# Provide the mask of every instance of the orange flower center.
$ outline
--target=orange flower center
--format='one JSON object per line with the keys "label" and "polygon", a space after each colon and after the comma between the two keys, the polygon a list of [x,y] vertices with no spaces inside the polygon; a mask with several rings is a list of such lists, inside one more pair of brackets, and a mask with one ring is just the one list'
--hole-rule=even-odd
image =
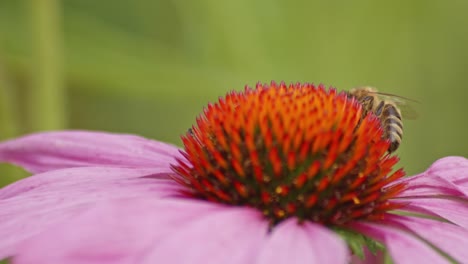
{"label": "orange flower center", "polygon": [[330,225],[342,225],[354,219],[380,219],[386,211],[398,208],[399,204],[389,201],[405,188],[402,184],[389,184],[405,175],[402,169],[392,172],[392,168],[399,159],[387,153],[389,142],[382,138],[382,127],[378,118],[372,114],[362,116],[361,105],[345,93],[339,93],[335,90],[309,84],[277,84],[273,82],[269,85],[258,85],[254,88],[246,87],[245,92],[231,92],[217,102],[206,107],[203,114],[197,118],[197,124],[182,137],[186,160],[180,160],[173,168],[177,174],[176,180],[187,187],[187,195],[230,205],[249,206],[259,209],[274,225],[289,216]]}

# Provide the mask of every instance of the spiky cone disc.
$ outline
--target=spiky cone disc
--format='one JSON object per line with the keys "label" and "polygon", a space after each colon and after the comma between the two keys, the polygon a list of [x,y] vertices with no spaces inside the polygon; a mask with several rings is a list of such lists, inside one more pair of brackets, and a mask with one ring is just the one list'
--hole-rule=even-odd
{"label": "spiky cone disc", "polygon": [[182,137],[185,148],[184,155],[187,160],[179,160],[173,168],[177,174],[176,180],[191,190],[186,194],[194,197],[231,205],[250,206],[262,211],[273,225],[291,216],[328,225],[342,225],[356,219],[380,219],[386,211],[398,208],[399,204],[390,201],[405,188],[402,184],[390,184],[405,175],[402,169],[392,172],[392,168],[399,159],[386,153],[390,143],[382,138],[382,128],[379,120],[371,114],[361,118],[362,112],[360,104],[343,93],[310,84],[277,84],[263,85],[259,84],[254,88],[246,87],[243,92],[231,92],[214,104],[209,104],[197,119],[197,124]]}

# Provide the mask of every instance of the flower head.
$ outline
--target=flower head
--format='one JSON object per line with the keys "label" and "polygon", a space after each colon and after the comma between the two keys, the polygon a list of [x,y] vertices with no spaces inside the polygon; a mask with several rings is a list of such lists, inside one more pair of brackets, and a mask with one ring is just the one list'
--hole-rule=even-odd
{"label": "flower head", "polygon": [[362,117],[361,105],[343,93],[339,94],[333,89],[327,90],[322,86],[317,87],[310,84],[285,85],[273,83],[269,85],[257,85],[256,89],[248,88],[243,92],[232,92],[215,104],[208,106],[202,116],[197,119],[197,123],[183,139],[186,160],[180,161],[175,170],[181,176],[176,179],[190,189],[193,196],[230,205],[248,205],[258,209],[274,224],[293,215],[302,221],[308,220],[329,225],[341,225],[357,219],[380,219],[385,212],[399,206],[390,200],[403,190],[403,184],[388,185],[404,175],[402,170],[390,173],[398,158],[386,155],[389,143],[383,139],[380,121],[373,114]]}
{"label": "flower head", "polygon": [[416,176],[404,178],[402,169],[392,169],[398,158],[387,153],[389,143],[383,139],[380,121],[371,114],[363,117],[360,104],[342,93],[308,84],[289,85],[272,83],[229,94],[207,107],[194,126],[182,137],[185,149],[135,136],[93,132],[69,131],[36,134],[0,143],[0,160],[19,165],[36,174],[0,189],[0,258],[11,257],[14,263],[309,263],[348,263],[353,256],[377,247],[383,249],[398,263],[448,263],[468,259],[464,245],[468,244],[468,203],[467,194],[468,160],[460,157],[450,157],[439,160],[426,171]]}

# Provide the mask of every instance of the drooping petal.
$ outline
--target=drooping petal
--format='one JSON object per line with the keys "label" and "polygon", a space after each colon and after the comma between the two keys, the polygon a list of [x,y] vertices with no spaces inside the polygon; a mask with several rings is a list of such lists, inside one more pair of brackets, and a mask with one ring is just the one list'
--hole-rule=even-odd
{"label": "drooping petal", "polygon": [[458,225],[468,229],[468,202],[454,199],[436,198],[416,198],[412,199],[406,199],[409,203],[405,209],[409,209],[413,211],[418,212],[425,213],[431,215],[439,216],[445,219]]}
{"label": "drooping petal", "polygon": [[400,197],[411,196],[411,197],[422,196],[434,196],[444,195],[462,197],[468,197],[468,159],[461,157],[447,157],[438,160],[426,171],[418,175],[404,178],[398,180],[394,184],[406,183],[406,188],[400,195]]}
{"label": "drooping petal", "polygon": [[165,143],[149,140],[138,136],[97,132],[79,131],[65,131],[63,132],[48,132],[29,135],[24,137],[0,143],[0,161],[13,163],[23,167],[29,171],[35,173],[64,168],[84,166],[144,167],[159,167],[163,166],[168,167],[170,163],[174,161],[174,157],[179,157],[178,149],[174,146]]}
{"label": "drooping petal", "polygon": [[52,193],[56,190],[60,192],[78,188],[82,186],[89,186],[90,189],[97,188],[101,188],[105,189],[107,184],[111,185],[122,180],[135,179],[142,180],[141,177],[154,179],[167,180],[169,185],[178,186],[176,183],[170,180],[170,176],[173,172],[169,169],[165,167],[161,168],[123,168],[101,167],[80,167],[47,172],[38,174],[33,177],[29,177],[13,183],[0,189],[0,200],[8,198],[26,192],[37,192],[46,191]]}
{"label": "drooping petal", "polygon": [[188,222],[177,231],[167,236],[161,243],[157,243],[150,253],[140,263],[145,264],[160,263],[183,264],[188,263],[213,264],[224,263],[228,264],[247,263],[251,263],[256,257],[259,249],[264,242],[267,235],[268,223],[257,210],[249,208],[228,207],[223,210],[218,211],[199,219]]}
{"label": "drooping petal", "polygon": [[450,157],[445,157],[438,160],[432,164],[428,170],[429,173],[437,173],[442,172],[440,173],[444,174],[448,171],[450,171],[453,169],[457,170],[466,171],[467,168],[468,170],[468,159],[464,157],[456,156],[448,156]]}
{"label": "drooping petal", "polygon": [[[262,225],[258,218],[258,214],[250,209],[250,213],[243,210],[225,210],[230,208],[221,205],[194,200],[184,199],[151,200],[137,198],[110,202],[99,205],[82,215],[47,231],[24,244],[18,256],[14,259],[16,264],[37,263],[97,264],[152,263],[198,263],[196,259],[189,259],[184,262],[177,262],[181,257],[199,253],[197,249],[209,254],[203,263],[229,263],[227,262],[212,262],[210,257],[218,255],[224,260],[235,258],[236,248],[243,248],[246,252],[238,251],[239,255],[255,250],[255,242],[260,242],[266,231],[266,225]],[[172,251],[162,252],[157,250],[158,246]],[[233,224],[237,218],[244,226]],[[197,238],[197,229],[202,237]],[[205,226],[200,231],[197,227]],[[192,240],[194,236],[198,239]],[[241,243],[246,241],[247,245]],[[249,244],[253,249],[248,248]]]}
{"label": "drooping petal", "polygon": [[66,220],[86,210],[99,201],[118,198],[145,197],[149,199],[178,194],[179,186],[166,178],[150,177],[159,173],[167,174],[167,169],[141,169],[119,168],[86,167],[58,170],[52,171],[36,175],[14,183],[0,190],[0,258],[14,254],[19,243],[24,240],[61,221]]}
{"label": "drooping petal", "polygon": [[400,181],[394,182],[397,184],[403,182],[406,184],[406,189],[399,194],[399,198],[422,196],[430,197],[434,197],[442,195],[449,196],[456,196],[460,197],[468,195],[468,188],[465,188],[437,175],[422,174],[417,176],[409,177],[405,178]]}
{"label": "drooping petal", "polygon": [[382,225],[361,222],[352,224],[353,229],[360,232],[381,242],[386,246],[394,262],[394,263],[405,264],[423,263],[440,264],[446,264],[450,263],[448,260],[439,254],[433,249],[422,241],[410,234],[404,232],[400,230]]}
{"label": "drooping petal", "polygon": [[305,263],[349,263],[350,256],[345,243],[338,235],[328,230],[323,226],[307,222],[298,225],[297,219],[292,218],[281,223],[273,229],[272,233],[267,241],[262,247],[257,264],[294,263],[300,264]]}
{"label": "drooping petal", "polygon": [[461,157],[447,157],[437,161],[428,169],[427,174],[431,175],[435,175],[448,181],[452,182],[464,191],[465,196],[468,196],[468,159]]}
{"label": "drooping petal", "polygon": [[448,223],[427,219],[395,215],[388,218],[390,220],[404,226],[416,234],[420,236],[455,259],[460,263],[468,259],[468,251],[465,249],[468,244],[468,231],[464,228]]}

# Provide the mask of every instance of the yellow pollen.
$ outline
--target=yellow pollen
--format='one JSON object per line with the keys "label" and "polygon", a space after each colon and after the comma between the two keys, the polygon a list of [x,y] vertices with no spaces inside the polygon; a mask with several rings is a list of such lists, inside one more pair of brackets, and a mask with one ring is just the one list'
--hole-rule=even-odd
{"label": "yellow pollen", "polygon": [[281,218],[283,218],[285,215],[285,211],[283,210],[278,210],[277,212],[277,216]]}
{"label": "yellow pollen", "polygon": [[275,191],[278,195],[279,194],[283,193],[283,188],[281,186],[277,186],[279,187],[276,187]]}
{"label": "yellow pollen", "polygon": [[360,204],[360,199],[359,199],[356,197],[351,198],[353,199],[354,204]]}

